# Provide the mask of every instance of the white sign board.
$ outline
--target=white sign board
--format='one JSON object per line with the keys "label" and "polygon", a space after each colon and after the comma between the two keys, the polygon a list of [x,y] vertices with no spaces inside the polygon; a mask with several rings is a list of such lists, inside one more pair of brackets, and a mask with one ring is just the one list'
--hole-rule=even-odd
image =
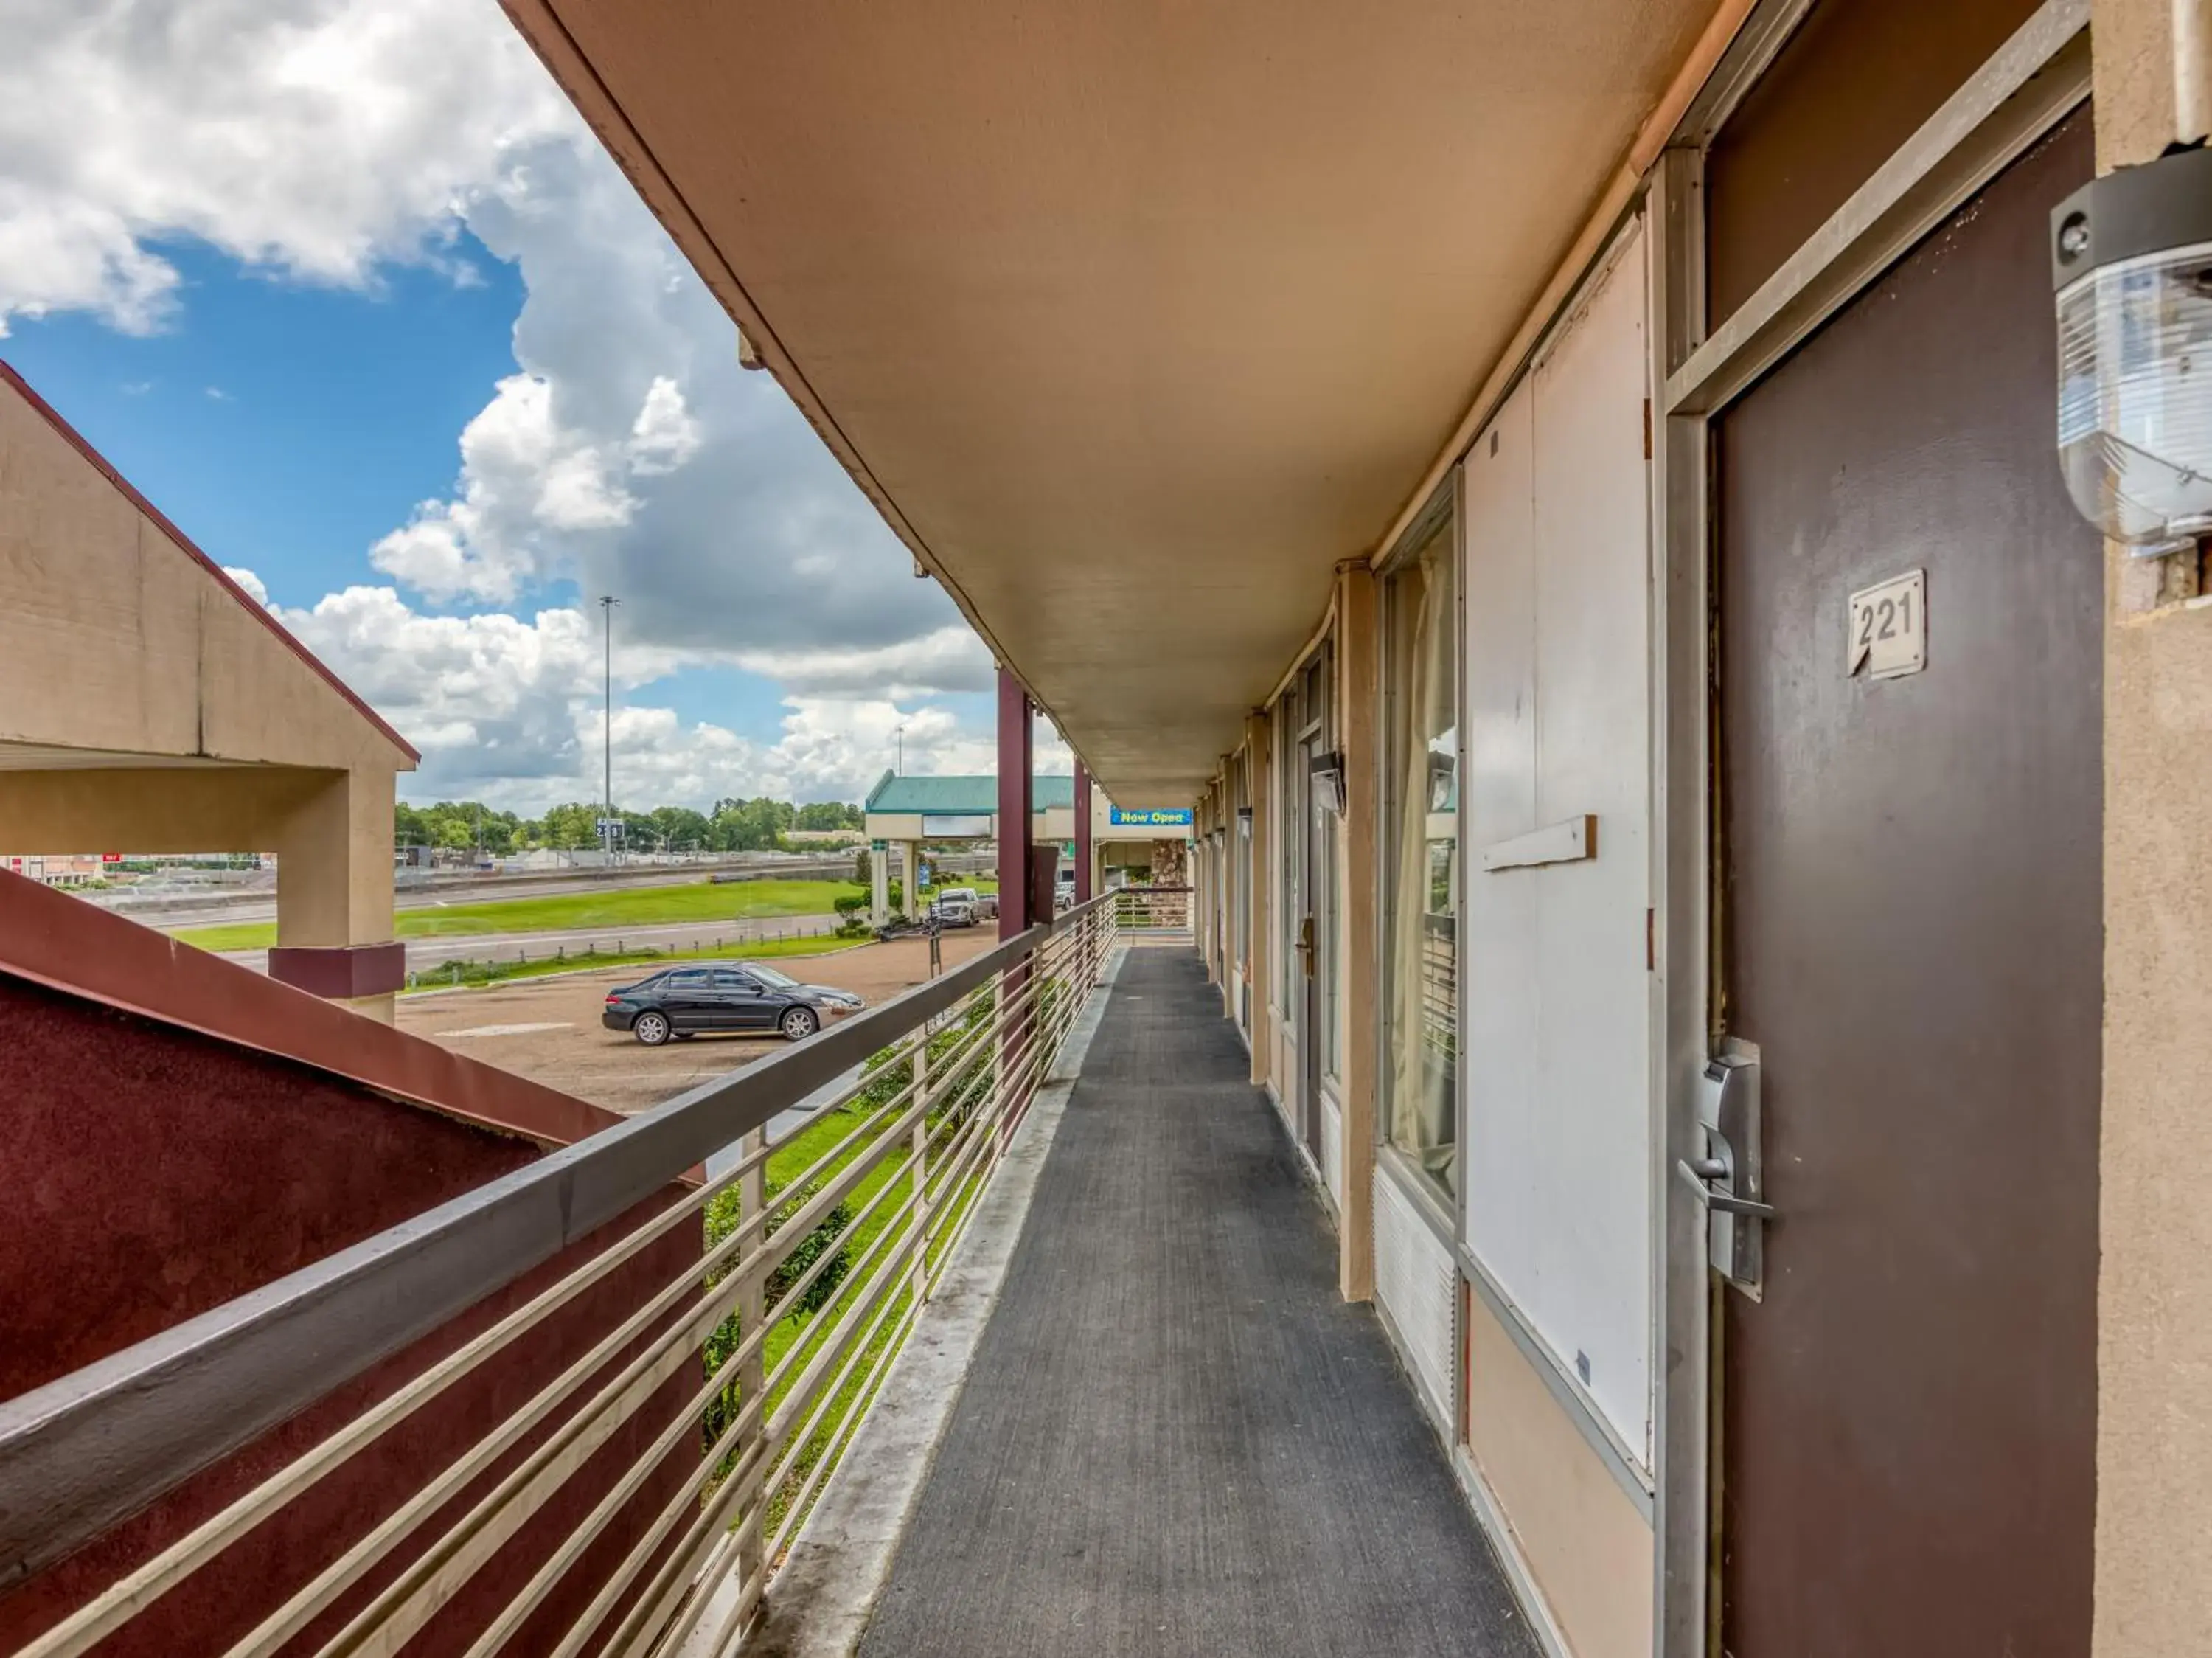
{"label": "white sign board", "polygon": [[1870,679],[1887,679],[1918,673],[1926,667],[1926,598],[1924,570],[1915,570],[1850,595],[1846,674],[1856,676],[1863,670]]}

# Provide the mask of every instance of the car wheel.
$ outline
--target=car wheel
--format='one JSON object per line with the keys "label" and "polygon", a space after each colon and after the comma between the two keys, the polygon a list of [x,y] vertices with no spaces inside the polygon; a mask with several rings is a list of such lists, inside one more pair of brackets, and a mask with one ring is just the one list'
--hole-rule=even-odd
{"label": "car wheel", "polygon": [[819,1021],[812,1010],[804,1007],[795,1007],[789,1009],[782,1015],[780,1024],[781,1033],[791,1041],[800,1041],[814,1034],[819,1027]]}
{"label": "car wheel", "polygon": [[633,1023],[632,1033],[637,1041],[645,1045],[656,1046],[666,1043],[672,1033],[666,1016],[658,1012],[647,1011],[639,1015]]}

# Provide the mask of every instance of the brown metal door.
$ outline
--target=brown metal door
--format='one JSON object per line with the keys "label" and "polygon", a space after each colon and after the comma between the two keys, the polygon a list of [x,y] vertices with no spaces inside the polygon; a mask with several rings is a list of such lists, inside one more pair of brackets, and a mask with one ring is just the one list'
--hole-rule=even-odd
{"label": "brown metal door", "polygon": [[[1723,852],[1721,976],[1726,1028],[1759,1051],[1768,1202],[1764,1301],[1726,1291],[1717,1469],[1721,1483],[1722,1647],[1735,1658],[2074,1658],[2088,1652],[2092,1581],[2100,965],[2100,545],[2069,506],[2053,455],[2053,323],[2043,243],[2048,207],[2091,175],[2091,122],[2085,108],[1996,180],[1717,422]],[[1926,669],[1881,680],[1846,676],[1850,595],[1913,569],[1925,570]]]}

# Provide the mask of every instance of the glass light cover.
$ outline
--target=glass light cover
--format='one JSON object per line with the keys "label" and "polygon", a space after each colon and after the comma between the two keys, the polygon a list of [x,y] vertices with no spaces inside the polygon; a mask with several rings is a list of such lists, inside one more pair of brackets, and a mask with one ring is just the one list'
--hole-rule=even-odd
{"label": "glass light cover", "polygon": [[2077,509],[2111,539],[2148,549],[2212,533],[2212,242],[2150,254],[2098,268],[2058,293],[2058,446],[2065,481]]}

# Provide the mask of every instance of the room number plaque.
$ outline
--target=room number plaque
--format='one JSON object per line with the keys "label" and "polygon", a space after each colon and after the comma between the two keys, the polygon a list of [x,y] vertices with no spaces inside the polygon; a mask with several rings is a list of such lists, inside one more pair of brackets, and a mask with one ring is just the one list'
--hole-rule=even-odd
{"label": "room number plaque", "polygon": [[1847,674],[1856,676],[1863,671],[1869,679],[1886,679],[1918,673],[1926,667],[1926,591],[1924,570],[1915,570],[1850,595]]}

